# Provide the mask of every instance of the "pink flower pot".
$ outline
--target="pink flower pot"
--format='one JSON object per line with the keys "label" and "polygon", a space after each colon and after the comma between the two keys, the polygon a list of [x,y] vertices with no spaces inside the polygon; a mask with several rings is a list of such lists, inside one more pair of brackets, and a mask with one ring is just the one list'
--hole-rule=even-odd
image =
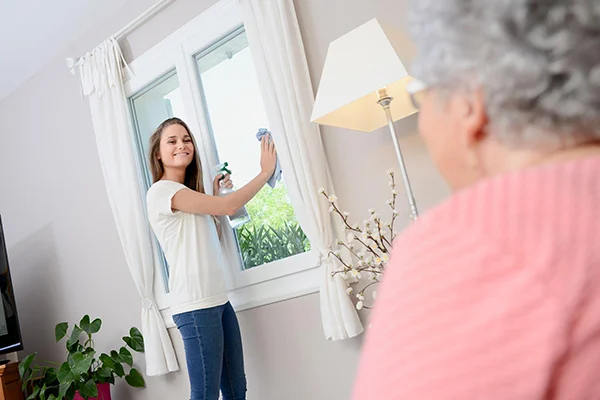
{"label": "pink flower pot", "polygon": [[[96,398],[91,398],[88,400],[111,400],[110,388],[110,384],[108,383],[102,383],[104,384],[99,384],[97,385],[98,391],[98,397]],[[74,397],[74,400],[83,400],[83,397],[80,396],[78,392],[77,391]]]}

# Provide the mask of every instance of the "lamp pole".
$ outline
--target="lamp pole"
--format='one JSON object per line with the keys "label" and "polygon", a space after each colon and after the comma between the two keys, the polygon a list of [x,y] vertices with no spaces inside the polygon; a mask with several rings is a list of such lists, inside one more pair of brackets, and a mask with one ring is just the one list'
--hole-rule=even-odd
{"label": "lamp pole", "polygon": [[387,90],[384,88],[378,91],[379,98],[378,102],[382,107],[386,115],[389,129],[401,169],[405,191],[408,198],[409,208],[410,206],[412,220],[415,221],[419,217],[417,206],[413,194],[408,174],[399,143],[397,137],[393,119],[391,114],[390,105],[393,99],[394,98],[387,94]]}

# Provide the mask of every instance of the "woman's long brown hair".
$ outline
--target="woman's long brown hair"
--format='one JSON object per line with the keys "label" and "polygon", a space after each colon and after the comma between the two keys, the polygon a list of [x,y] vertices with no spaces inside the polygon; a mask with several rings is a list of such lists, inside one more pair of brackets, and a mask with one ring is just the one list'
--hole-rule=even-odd
{"label": "woman's long brown hair", "polygon": [[202,167],[198,153],[198,149],[194,138],[187,124],[181,119],[174,117],[166,120],[162,122],[150,138],[149,162],[153,183],[157,182],[163,177],[164,171],[164,166],[162,162],[159,158],[160,150],[160,144],[163,131],[169,126],[177,124],[185,128],[191,138],[194,148],[194,156],[193,161],[187,166],[185,174],[184,185],[191,189],[201,193],[205,193],[203,184]]}

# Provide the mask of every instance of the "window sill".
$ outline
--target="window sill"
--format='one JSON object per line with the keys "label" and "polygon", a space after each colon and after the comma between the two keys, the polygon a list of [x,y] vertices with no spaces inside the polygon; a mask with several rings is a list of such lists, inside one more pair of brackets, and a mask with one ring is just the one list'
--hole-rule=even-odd
{"label": "window sill", "polygon": [[[321,279],[321,271],[319,267],[314,267],[302,271],[252,285],[232,290],[228,292],[229,300],[236,312],[247,310],[315,293],[319,291]],[[159,303],[160,309],[167,328],[175,328],[171,311],[169,306],[161,307]]]}

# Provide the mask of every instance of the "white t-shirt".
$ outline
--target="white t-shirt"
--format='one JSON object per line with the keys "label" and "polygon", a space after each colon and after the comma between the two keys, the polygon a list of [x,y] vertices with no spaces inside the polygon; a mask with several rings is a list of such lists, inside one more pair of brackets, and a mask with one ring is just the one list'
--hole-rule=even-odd
{"label": "white t-shirt", "polygon": [[179,191],[187,187],[182,184],[172,181],[162,180],[153,184],[147,194],[148,217],[153,230],[165,254],[169,267],[169,283],[172,312],[176,314],[223,305],[228,301],[226,287],[222,268],[223,258],[217,232],[212,216],[208,215],[193,214],[172,210],[172,198]]}

